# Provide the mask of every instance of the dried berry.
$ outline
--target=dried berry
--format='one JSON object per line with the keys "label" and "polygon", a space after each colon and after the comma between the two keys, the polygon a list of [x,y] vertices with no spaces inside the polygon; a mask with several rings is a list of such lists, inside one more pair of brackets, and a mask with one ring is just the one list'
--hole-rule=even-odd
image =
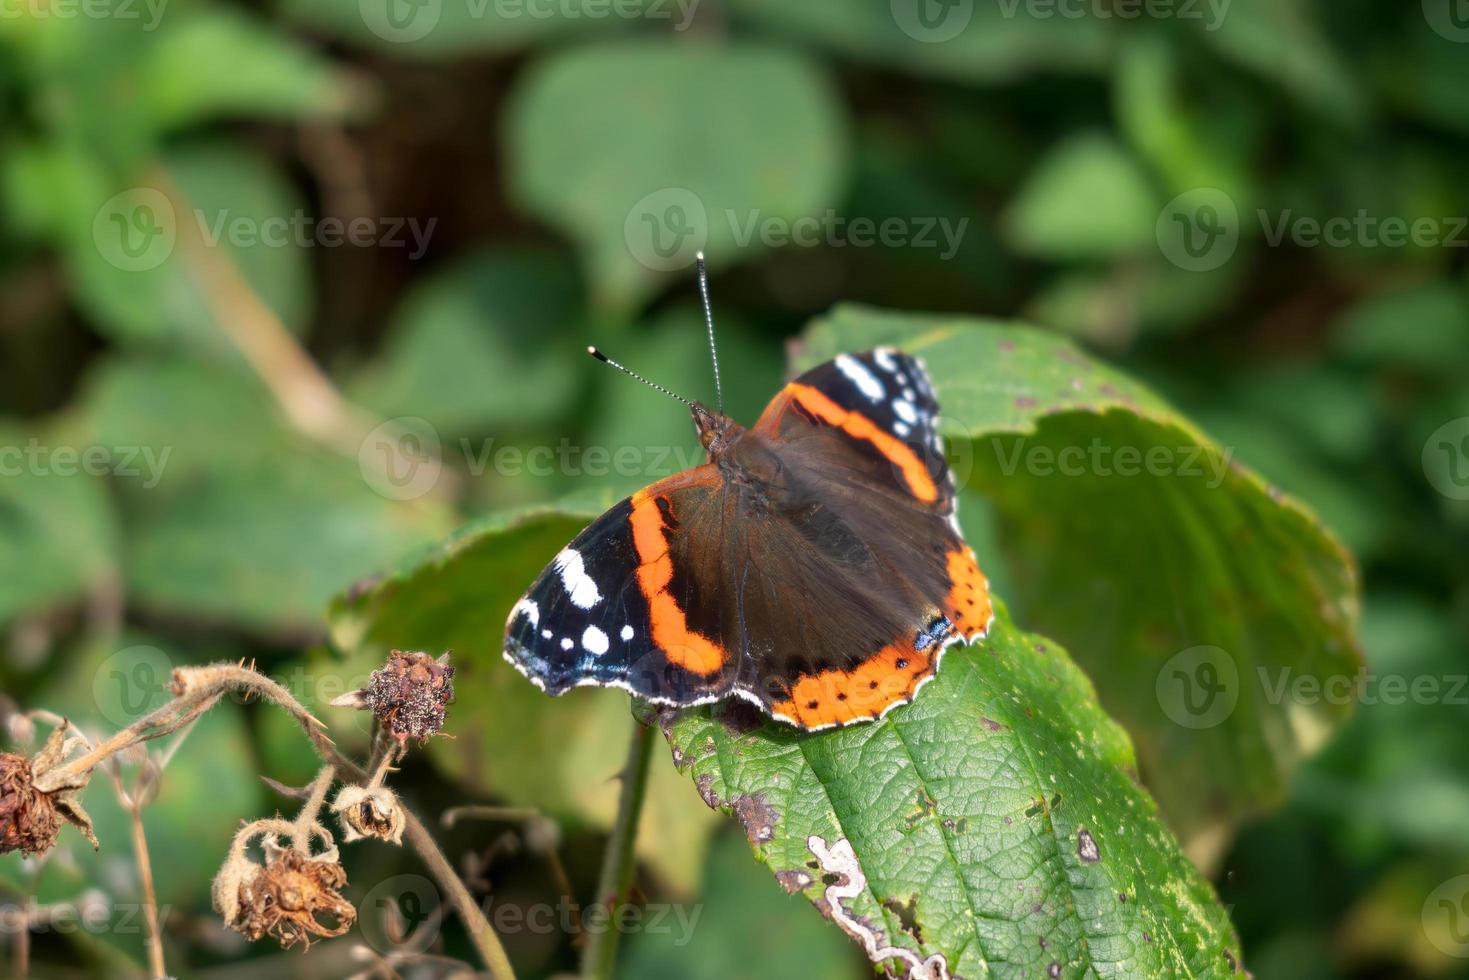
{"label": "dried berry", "polygon": [[339,816],[345,831],[344,842],[350,842],[367,837],[374,837],[399,845],[404,830],[405,817],[394,792],[382,786],[371,788],[349,785],[342,787],[331,808]]}
{"label": "dried berry", "polygon": [[413,651],[393,651],[387,663],[372,674],[368,687],[333,703],[362,707],[372,711],[381,725],[402,742],[413,737],[421,742],[442,731],[448,706],[453,697],[454,667],[450,665],[448,653],[436,659],[425,653]]}
{"label": "dried berry", "polygon": [[32,758],[6,753],[0,754],[0,854],[18,850],[25,856],[41,854],[54,847],[63,819],[75,825],[95,848],[99,846],[90,818],[79,802],[78,795],[90,779],[90,771],[73,773],[63,764],[78,743],[67,735],[71,727],[64,722],[55,728],[40,751]]}
{"label": "dried berry", "polygon": [[24,855],[42,854],[54,845],[62,820],[50,797],[34,788],[29,760],[19,754],[0,754],[0,854],[18,850]]}
{"label": "dried berry", "polygon": [[233,853],[215,881],[215,904],[228,926],[254,942],[269,935],[287,949],[299,942],[308,948],[314,938],[331,938],[345,934],[355,924],[356,908],[339,893],[348,880],[333,848],[324,854],[310,855],[272,840],[264,841],[266,864],[262,866],[244,858],[239,852]]}

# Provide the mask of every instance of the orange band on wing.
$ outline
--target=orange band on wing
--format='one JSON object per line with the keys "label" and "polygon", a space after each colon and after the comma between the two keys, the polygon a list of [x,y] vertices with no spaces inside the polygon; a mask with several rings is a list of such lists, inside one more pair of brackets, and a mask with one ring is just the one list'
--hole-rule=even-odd
{"label": "orange band on wing", "polygon": [[772,704],[772,710],[808,729],[825,727],[878,717],[891,705],[912,699],[919,683],[935,672],[934,659],[942,645],[936,640],[923,651],[916,650],[911,642],[889,645],[851,671],[829,670],[799,678],[791,687],[789,699]]}
{"label": "orange band on wing", "polygon": [[944,612],[967,638],[984,631],[989,627],[992,613],[987,580],[979,569],[973,550],[963,544],[947,553],[947,570],[951,588],[944,605]]}
{"label": "orange band on wing", "polygon": [[814,416],[846,433],[853,438],[869,442],[900,471],[911,492],[921,501],[932,503],[938,499],[938,490],[927,467],[908,445],[876,426],[858,413],[846,411],[818,389],[807,385],[791,384],[787,389],[792,397]]}
{"label": "orange band on wing", "polygon": [[672,662],[698,676],[708,676],[716,673],[724,666],[726,655],[720,646],[690,629],[684,613],[667,589],[673,577],[673,564],[669,553],[663,518],[654,495],[645,490],[631,497],[631,521],[634,544],[640,564],[637,574],[639,586],[648,603],[651,625],[651,640]]}

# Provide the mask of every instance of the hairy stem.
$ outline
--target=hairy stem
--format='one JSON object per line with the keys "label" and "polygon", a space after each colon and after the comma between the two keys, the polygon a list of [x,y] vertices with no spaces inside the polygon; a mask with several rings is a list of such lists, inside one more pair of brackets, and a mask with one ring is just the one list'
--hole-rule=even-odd
{"label": "hairy stem", "polygon": [[127,808],[131,825],[134,852],[143,896],[146,930],[146,944],[150,974],[154,978],[167,977],[156,892],[146,836],[142,818],[142,805],[132,802]]}
{"label": "hairy stem", "polygon": [[[648,781],[654,738],[653,728],[636,722],[624,771],[617,816],[604,856],[596,899],[615,907],[627,892],[635,870],[633,847]],[[582,980],[611,980],[620,937],[617,928],[608,928],[591,934],[583,957]]]}

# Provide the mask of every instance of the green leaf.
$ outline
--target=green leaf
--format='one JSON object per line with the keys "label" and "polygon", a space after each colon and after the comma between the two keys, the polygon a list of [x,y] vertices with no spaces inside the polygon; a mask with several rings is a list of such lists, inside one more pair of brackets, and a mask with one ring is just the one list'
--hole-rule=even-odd
{"label": "green leaf", "polygon": [[[789,891],[805,894],[874,958],[908,976],[1233,976],[1239,941],[1212,889],[1182,853],[1135,779],[1133,753],[1126,734],[1102,712],[1090,683],[1054,643],[1016,629],[1002,608],[989,635],[978,647],[950,649],[935,680],[913,701],[876,722],[809,736],[772,721],[752,731],[731,727],[710,708],[687,714],[666,729],[674,754],[708,802],[740,818],[756,853]],[[920,958],[930,962],[930,974],[913,970]],[[933,957],[942,957],[948,973],[932,969]]]}
{"label": "green leaf", "polygon": [[188,206],[182,214],[165,193],[144,179],[121,181],[78,159],[71,183],[57,189],[57,231],[71,288],[97,328],[121,340],[175,340],[214,352],[234,350],[215,325],[217,302],[207,300],[197,272],[188,263],[182,238],[197,238],[237,269],[240,275],[290,330],[302,330],[311,300],[307,256],[295,229],[306,212],[287,182],[266,160],[221,143],[176,149],[162,163],[169,179]]}
{"label": "green leaf", "polygon": [[[539,510],[494,516],[465,528],[446,544],[337,599],[330,614],[332,641],[348,657],[346,673],[354,676],[379,665],[391,648],[453,651],[459,696],[451,711],[448,729],[454,740],[435,740],[430,751],[441,769],[477,794],[491,794],[596,828],[611,828],[618,798],[616,775],[623,766],[631,719],[621,692],[583,689],[554,700],[543,696],[502,659],[504,624],[512,604],[555,553],[598,512],[595,506],[566,513]],[[665,759],[658,761],[651,775],[637,852],[668,883],[682,891],[696,886],[714,820]]]}
{"label": "green leaf", "polygon": [[279,5],[286,15],[338,37],[374,47],[398,58],[443,60],[469,54],[505,52],[570,34],[607,33],[635,28],[640,18],[662,28],[685,29],[698,8],[695,0],[619,0],[613,12],[606,0],[475,0],[280,0]]}
{"label": "green leaf", "polygon": [[[8,622],[20,613],[76,597],[116,572],[117,532],[98,461],[89,473],[87,447],[42,432],[22,429],[0,420],[0,625]],[[110,453],[104,462],[110,466],[117,458]]]}
{"label": "green leaf", "polygon": [[1234,0],[1217,19],[1189,21],[1202,37],[1225,57],[1262,76],[1306,106],[1344,125],[1361,126],[1369,117],[1369,108],[1352,67],[1338,55],[1321,24],[1318,6],[1311,0]]}
{"label": "green leaf", "polygon": [[224,9],[201,9],[170,23],[145,53],[140,65],[137,96],[162,132],[220,115],[241,114],[259,118],[299,119],[346,117],[361,106],[365,94],[357,81],[307,47],[239,13]]}
{"label": "green leaf", "polygon": [[565,333],[581,314],[581,288],[574,271],[560,254],[545,250],[497,249],[473,253],[414,287],[392,320],[382,354],[355,377],[349,389],[355,401],[385,417],[412,416],[428,419],[446,436],[533,425],[557,415],[574,396],[583,376],[568,364],[567,351],[577,349]]}
{"label": "green leaf", "polygon": [[629,936],[617,975],[638,980],[849,980],[853,976],[851,948],[805,903],[784,893],[768,874],[749,859],[747,847],[740,834],[727,832],[717,835],[709,855],[699,902],[674,905],[666,914],[652,906],[648,914],[660,914],[660,922]]}
{"label": "green leaf", "polygon": [[[1320,745],[1349,709],[1344,705],[1271,696],[1280,672],[1319,679],[1355,673],[1361,660],[1356,634],[1359,606],[1355,565],[1339,543],[1304,506],[1265,482],[1142,385],[1091,359],[1065,340],[1034,330],[991,322],[842,307],[809,330],[799,366],[809,366],[839,353],[890,343],[927,359],[939,395],[956,478],[991,499],[1014,582],[1016,616],[1065,642],[1098,685],[1103,704],[1135,736],[1145,779],[1169,821],[1198,858],[1210,857],[1228,838],[1228,828],[1243,815],[1280,800],[1295,764]],[[1187,684],[1224,683],[1213,699],[1197,687],[1191,712]]]}
{"label": "green leaf", "polygon": [[602,308],[624,314],[649,294],[668,271],[691,268],[696,250],[705,249],[714,267],[752,258],[792,220],[815,215],[835,203],[842,186],[846,126],[841,106],[818,67],[796,54],[752,44],[670,46],[654,41],[630,41],[577,48],[547,58],[532,66],[512,98],[508,127],[510,190],[520,205],[578,242],[597,301]]}
{"label": "green leaf", "polygon": [[[233,621],[267,631],[318,632],[321,613],[333,595],[352,580],[431,542],[448,528],[444,511],[421,500],[398,501],[379,494],[355,459],[332,454],[286,426],[270,396],[254,378],[230,366],[178,359],[134,357],[110,362],[88,383],[79,428],[88,443],[138,448],[135,477],[117,481],[127,508],[126,566],[131,599],[152,609]],[[228,453],[221,453],[221,432],[229,432]]]}
{"label": "green leaf", "polygon": [[1463,325],[1469,321],[1469,296],[1462,287],[1446,281],[1435,281],[1425,284],[1396,289],[1365,299],[1341,317],[1332,339],[1334,348],[1357,363],[1367,366],[1385,364],[1421,371],[1450,380],[1463,377],[1469,367],[1469,351],[1464,346]]}
{"label": "green leaf", "polygon": [[781,0],[733,0],[731,7],[738,14],[768,28],[817,41],[841,53],[902,68],[920,74],[973,82],[1005,82],[1043,69],[1086,74],[1101,71],[1107,63],[1111,36],[1106,23],[1094,17],[1052,16],[1034,16],[1022,9],[1018,17],[1006,2],[973,2],[969,0],[927,6],[914,0],[869,3],[862,0],[838,0],[821,4],[786,3]]}
{"label": "green leaf", "polygon": [[1154,243],[1154,227],[1161,204],[1135,160],[1109,137],[1099,133],[1072,137],[1051,151],[1021,188],[1006,218],[1008,235],[1016,250],[1042,257],[1060,259],[1097,259],[1140,250]]}

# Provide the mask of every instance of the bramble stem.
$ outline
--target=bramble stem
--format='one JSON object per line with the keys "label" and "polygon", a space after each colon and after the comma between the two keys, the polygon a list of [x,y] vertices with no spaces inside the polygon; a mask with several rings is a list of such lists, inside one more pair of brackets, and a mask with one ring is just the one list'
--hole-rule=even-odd
{"label": "bramble stem", "polygon": [[[624,771],[617,816],[604,856],[596,900],[607,902],[613,909],[628,891],[635,871],[634,846],[650,770],[654,732],[650,726],[635,723]],[[620,935],[615,927],[590,933],[582,964],[582,980],[610,980],[613,974]]]}

